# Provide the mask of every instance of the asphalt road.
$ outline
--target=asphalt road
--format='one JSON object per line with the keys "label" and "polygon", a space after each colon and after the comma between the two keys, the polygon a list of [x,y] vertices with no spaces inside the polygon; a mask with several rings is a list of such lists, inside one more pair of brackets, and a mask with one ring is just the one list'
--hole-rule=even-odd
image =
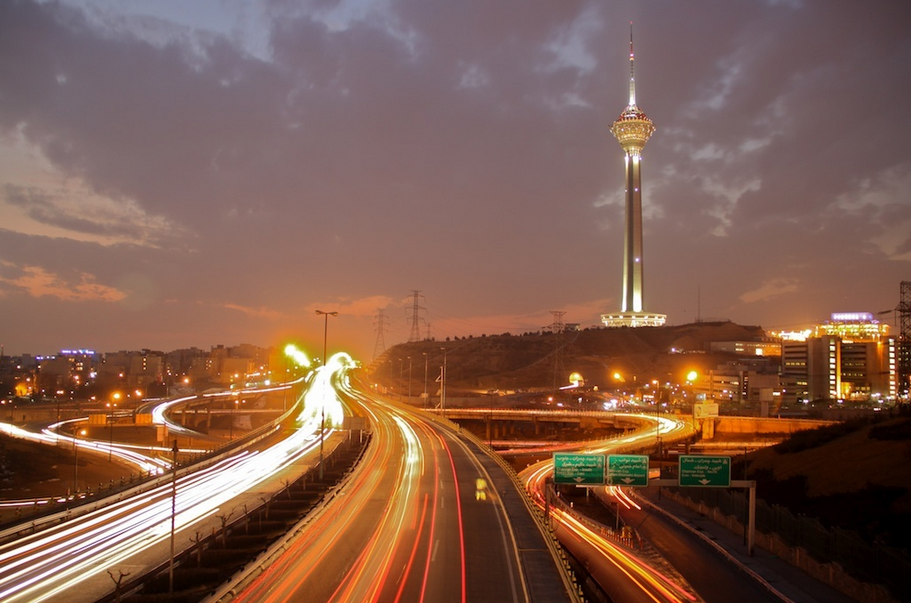
{"label": "asphalt road", "polygon": [[626,509],[621,510],[622,521],[636,529],[640,536],[659,552],[663,558],[679,572],[705,603],[780,603],[780,599],[761,589],[754,581],[747,578],[744,573],[722,559],[701,540],[688,531],[653,512],[644,506],[642,510]]}
{"label": "asphalt road", "polygon": [[360,399],[356,404],[371,419],[373,442],[352,478],[334,503],[308,526],[264,572],[249,581],[235,597],[226,596],[220,600],[247,603],[289,601],[301,602],[424,601],[437,603],[490,602],[530,602],[510,525],[498,491],[475,453],[448,427],[408,408],[381,401]]}

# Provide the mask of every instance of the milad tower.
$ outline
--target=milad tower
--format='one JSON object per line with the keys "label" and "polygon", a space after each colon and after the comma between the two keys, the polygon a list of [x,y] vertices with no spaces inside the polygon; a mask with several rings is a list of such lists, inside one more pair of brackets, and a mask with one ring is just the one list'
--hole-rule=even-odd
{"label": "milad tower", "polygon": [[655,125],[636,104],[632,23],[630,33],[630,55],[629,103],[610,129],[624,151],[626,166],[626,180],[623,276],[621,309],[618,313],[602,314],[602,322],[608,327],[619,327],[662,326],[666,320],[666,315],[644,311],[643,271],[642,199],[641,194],[641,153],[646,143],[655,130]]}

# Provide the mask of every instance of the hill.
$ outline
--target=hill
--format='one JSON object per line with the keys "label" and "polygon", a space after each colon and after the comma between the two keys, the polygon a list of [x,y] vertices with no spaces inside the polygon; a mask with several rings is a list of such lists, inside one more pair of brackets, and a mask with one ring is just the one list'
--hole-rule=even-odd
{"label": "hill", "polygon": [[911,541],[911,417],[906,413],[899,416],[878,416],[854,420],[813,431],[799,432],[781,444],[753,453],[747,461],[747,477],[757,480],[759,496],[768,502],[786,507],[793,513],[818,518],[823,524],[857,531],[868,541],[906,549]]}
{"label": "hill", "polygon": [[399,385],[408,379],[409,356],[413,381],[423,383],[424,361],[427,356],[429,380],[437,379],[443,359],[442,347],[446,350],[447,386],[467,390],[546,388],[569,383],[569,373],[580,372],[587,386],[613,386],[612,376],[616,371],[628,383],[649,383],[652,379],[680,381],[687,370],[713,370],[716,365],[732,358],[731,354],[709,352],[709,343],[720,341],[761,341],[767,336],[761,327],[738,325],[729,321],[675,326],[631,328],[595,328],[559,333],[539,333],[487,335],[442,341],[424,341],[399,344],[391,348],[373,362],[369,368],[377,379],[391,385]]}

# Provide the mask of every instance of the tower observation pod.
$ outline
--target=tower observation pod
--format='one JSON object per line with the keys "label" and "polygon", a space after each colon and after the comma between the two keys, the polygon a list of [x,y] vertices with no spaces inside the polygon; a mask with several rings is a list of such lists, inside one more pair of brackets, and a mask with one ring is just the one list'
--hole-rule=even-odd
{"label": "tower observation pod", "polygon": [[661,326],[666,322],[666,316],[645,311],[643,285],[643,252],[641,174],[642,150],[656,129],[654,124],[638,106],[636,100],[632,30],[631,23],[630,36],[630,53],[629,104],[611,126],[611,131],[625,153],[625,212],[623,270],[621,307],[619,312],[602,315],[602,322],[609,327]]}

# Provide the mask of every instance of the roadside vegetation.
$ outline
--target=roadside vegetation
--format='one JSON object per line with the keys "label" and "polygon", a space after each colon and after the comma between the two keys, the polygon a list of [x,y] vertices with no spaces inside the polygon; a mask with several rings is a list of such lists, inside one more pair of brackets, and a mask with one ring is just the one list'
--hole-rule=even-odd
{"label": "roadside vegetation", "polygon": [[[792,513],[816,518],[826,526],[856,531],[868,542],[909,550],[911,546],[911,412],[905,411],[851,420],[816,430],[798,432],[778,445],[754,453],[747,458],[746,476],[757,481],[757,494],[766,502],[788,508]],[[733,470],[735,475],[741,475],[744,469],[740,460]]]}

